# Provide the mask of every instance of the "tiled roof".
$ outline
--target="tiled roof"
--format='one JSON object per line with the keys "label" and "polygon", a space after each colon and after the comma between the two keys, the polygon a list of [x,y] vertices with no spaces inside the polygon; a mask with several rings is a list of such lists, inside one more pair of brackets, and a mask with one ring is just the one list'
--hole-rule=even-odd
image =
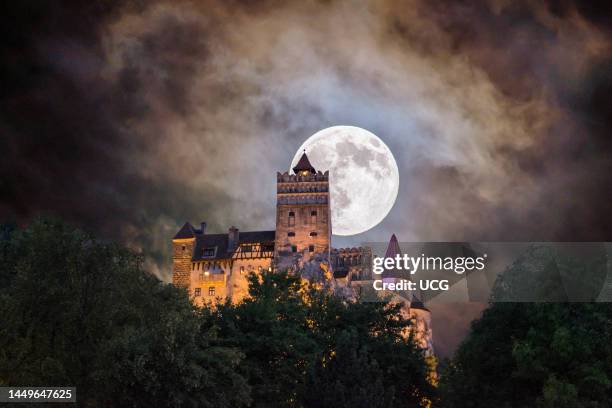
{"label": "tiled roof", "polygon": [[195,231],[193,226],[188,222],[186,222],[173,238],[174,239],[181,239],[194,238],[195,236]]}
{"label": "tiled roof", "polygon": [[[398,255],[402,254],[396,235],[393,233],[389,242],[388,247],[385,254],[385,258],[394,258]],[[406,272],[402,270],[399,270],[394,267],[391,269],[385,269],[382,275],[383,278],[406,278]]]}
{"label": "tiled roof", "polygon": [[305,150],[297,164],[293,169],[294,173],[297,174],[301,171],[308,171],[313,174],[316,174],[316,170],[314,168],[311,164],[307,156]]}
{"label": "tiled roof", "polygon": [[385,256],[387,258],[394,258],[396,255],[401,254],[401,249],[400,249],[398,241],[395,234],[392,234]]}
{"label": "tiled roof", "polygon": [[243,232],[239,232],[239,243],[242,244],[251,243],[274,242],[275,238],[275,231],[274,230],[270,231],[259,231]]}
{"label": "tiled roof", "polygon": [[[196,236],[196,243],[193,256],[193,260],[204,260],[227,259],[231,258],[233,254],[233,251],[228,251],[228,234],[201,234]],[[255,231],[239,232],[239,240],[238,244],[254,244],[258,243],[263,244],[274,244],[275,236],[275,231]],[[215,248],[214,256],[203,256],[205,248]]]}

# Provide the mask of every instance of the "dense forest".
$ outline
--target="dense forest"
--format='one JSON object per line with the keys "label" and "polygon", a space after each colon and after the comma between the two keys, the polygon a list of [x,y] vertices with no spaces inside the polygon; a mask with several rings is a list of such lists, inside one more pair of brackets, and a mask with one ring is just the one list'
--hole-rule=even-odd
{"label": "dense forest", "polygon": [[436,380],[430,376],[431,364],[409,338],[401,335],[411,323],[403,318],[397,304],[347,302],[286,272],[250,276],[250,295],[239,304],[221,303],[200,309],[193,306],[186,291],[160,281],[143,269],[142,257],[118,245],[101,241],[89,234],[55,219],[39,219],[21,230],[7,225],[0,230],[0,385],[76,386],[79,406],[292,407],[609,407],[612,400],[612,308],[606,303],[493,303],[474,324],[470,333],[452,360],[443,363]]}

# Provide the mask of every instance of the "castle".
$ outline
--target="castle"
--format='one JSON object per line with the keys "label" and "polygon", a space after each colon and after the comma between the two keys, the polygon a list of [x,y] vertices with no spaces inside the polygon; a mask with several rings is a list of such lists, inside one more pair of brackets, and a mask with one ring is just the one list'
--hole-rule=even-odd
{"label": "castle", "polygon": [[[276,230],[243,232],[232,226],[226,234],[207,234],[204,221],[197,229],[187,221],[172,239],[173,257],[172,281],[174,285],[187,288],[195,303],[200,305],[218,298],[238,301],[248,294],[248,273],[288,269],[301,272],[304,277],[325,276],[332,281],[337,289],[346,296],[354,296],[364,287],[371,286],[372,250],[367,247],[335,249],[331,247],[332,229],[328,171],[323,172],[315,170],[304,151],[292,174],[288,172],[277,173]],[[415,320],[417,342],[429,354],[433,354],[430,313],[418,299],[412,299],[403,309],[405,316]],[[387,253],[393,256],[401,250],[394,235],[390,241]]]}

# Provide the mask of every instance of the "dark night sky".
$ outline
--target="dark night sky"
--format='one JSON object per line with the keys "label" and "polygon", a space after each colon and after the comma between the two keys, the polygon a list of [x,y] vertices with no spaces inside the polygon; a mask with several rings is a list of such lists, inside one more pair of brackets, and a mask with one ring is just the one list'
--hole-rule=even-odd
{"label": "dark night sky", "polygon": [[[151,272],[168,279],[168,241],[181,222],[207,220],[211,231],[222,232],[232,223],[244,230],[274,228],[275,171],[286,170],[298,146],[318,129],[337,124],[357,125],[370,130],[386,141],[398,160],[401,186],[397,204],[384,222],[372,230],[352,239],[337,240],[336,245],[386,240],[393,231],[404,241],[612,240],[612,41],[609,3],[495,1],[463,2],[413,0],[366,2],[334,1],[106,1],[17,1],[0,5],[0,93],[0,219],[24,223],[40,213],[57,214],[100,235],[145,251]],[[442,312],[438,318],[455,331],[438,335],[443,348],[450,349],[474,312],[466,306]]]}

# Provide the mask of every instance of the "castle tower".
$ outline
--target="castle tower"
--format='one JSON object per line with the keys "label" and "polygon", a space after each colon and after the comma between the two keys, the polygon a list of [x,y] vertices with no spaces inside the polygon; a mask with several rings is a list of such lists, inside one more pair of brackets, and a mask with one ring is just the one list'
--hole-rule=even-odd
{"label": "castle tower", "polygon": [[329,190],[329,171],[323,172],[314,170],[305,151],[296,166],[292,169],[295,174],[283,173],[277,173],[277,203],[275,249],[275,257],[279,260],[301,254],[306,260],[318,253],[329,257],[331,238],[331,220]]}
{"label": "castle tower", "polygon": [[[172,239],[173,253],[172,283],[176,286],[188,288],[190,287],[190,281],[192,265],[192,259],[194,252],[196,240],[196,229],[187,221]],[[206,223],[202,223],[202,232],[205,228]]]}
{"label": "castle tower", "polygon": [[[416,290],[408,292],[407,296],[402,297],[392,298],[391,302],[402,302],[406,305],[402,312],[405,316],[413,321],[413,336],[418,346],[425,350],[425,356],[434,356],[432,327],[431,322],[431,313],[425,306],[420,297],[420,291]],[[392,234],[385,254],[385,258],[394,258],[398,255],[402,256],[402,252],[395,234]],[[410,276],[406,276],[404,271],[391,270],[387,271],[383,274],[383,281],[394,282],[403,278],[408,280]],[[404,302],[408,300],[407,304]]]}

